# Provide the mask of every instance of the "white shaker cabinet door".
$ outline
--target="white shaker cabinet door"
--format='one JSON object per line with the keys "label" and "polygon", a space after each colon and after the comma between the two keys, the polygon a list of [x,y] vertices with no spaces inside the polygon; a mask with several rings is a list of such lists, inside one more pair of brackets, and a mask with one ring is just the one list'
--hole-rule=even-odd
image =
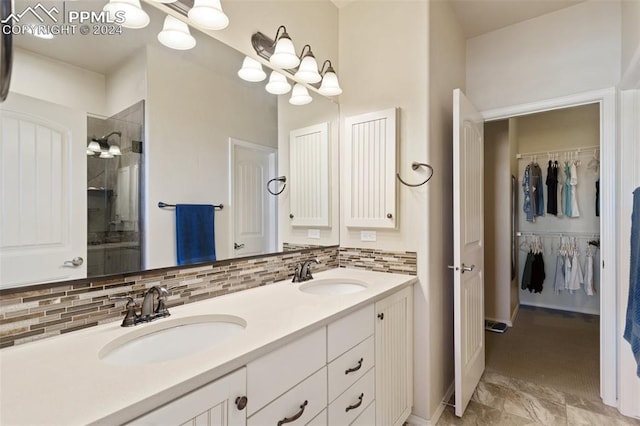
{"label": "white shaker cabinet door", "polygon": [[176,426],[246,426],[246,367],[236,371],[177,399],[145,415],[134,420],[127,424],[136,426],[149,425]]}

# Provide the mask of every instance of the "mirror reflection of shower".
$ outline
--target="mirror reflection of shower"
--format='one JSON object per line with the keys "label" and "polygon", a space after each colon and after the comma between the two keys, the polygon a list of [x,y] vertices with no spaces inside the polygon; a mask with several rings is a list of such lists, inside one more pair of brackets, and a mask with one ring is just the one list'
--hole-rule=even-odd
{"label": "mirror reflection of shower", "polygon": [[87,200],[88,212],[87,255],[88,273],[89,277],[142,270],[142,230],[140,206],[141,202],[141,185],[144,108],[144,102],[140,102],[108,118],[89,116],[87,120],[87,183],[88,193]]}
{"label": "mirror reflection of shower", "polygon": [[[101,158],[106,159],[111,158],[122,155],[120,147],[121,142],[122,132],[120,131],[112,131],[112,132],[100,138],[92,137],[87,147],[87,151],[86,152],[88,156],[98,155],[100,159]],[[120,139],[118,143],[109,144],[109,138],[114,135],[117,135]]]}

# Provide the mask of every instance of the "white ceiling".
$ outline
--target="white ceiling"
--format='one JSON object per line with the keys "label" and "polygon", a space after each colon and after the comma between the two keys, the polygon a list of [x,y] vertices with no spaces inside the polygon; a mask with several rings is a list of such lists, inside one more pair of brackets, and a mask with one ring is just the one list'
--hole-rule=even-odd
{"label": "white ceiling", "polygon": [[460,22],[466,37],[470,38],[533,18],[581,3],[585,0],[449,0],[452,4],[454,11]]}

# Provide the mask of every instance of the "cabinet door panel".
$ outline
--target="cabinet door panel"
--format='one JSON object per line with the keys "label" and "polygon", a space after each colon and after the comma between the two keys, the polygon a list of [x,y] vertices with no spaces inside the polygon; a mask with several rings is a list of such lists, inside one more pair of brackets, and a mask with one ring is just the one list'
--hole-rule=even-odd
{"label": "cabinet door panel", "polygon": [[327,330],[327,345],[328,361],[332,361],[374,333],[374,323],[373,319],[374,313],[374,308],[372,304],[366,307],[344,317],[328,325]]}
{"label": "cabinet door panel", "polygon": [[212,426],[246,426],[246,411],[237,409],[235,405],[235,398],[246,395],[246,369],[242,368],[226,376],[200,388],[132,421],[127,425],[160,425],[164,426],[175,425]]}
{"label": "cabinet door panel", "polygon": [[413,297],[413,287],[408,287],[376,303],[375,343],[376,361],[376,418],[377,424],[388,426],[401,426],[411,413],[413,398],[412,392],[413,388],[412,370],[413,360]]}

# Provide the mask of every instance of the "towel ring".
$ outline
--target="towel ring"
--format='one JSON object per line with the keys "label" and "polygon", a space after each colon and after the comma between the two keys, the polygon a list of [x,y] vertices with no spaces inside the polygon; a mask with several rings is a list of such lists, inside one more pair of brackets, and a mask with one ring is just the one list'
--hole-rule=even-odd
{"label": "towel ring", "polygon": [[412,170],[416,170],[420,167],[425,167],[429,169],[430,173],[428,177],[422,182],[417,184],[412,184],[408,183],[401,178],[399,173],[396,173],[396,176],[399,181],[403,184],[409,187],[418,187],[423,185],[429,181],[432,178],[434,171],[433,167],[428,164],[424,163],[413,162],[411,165]]}
{"label": "towel ring", "polygon": [[272,182],[276,181],[281,182],[286,182],[286,178],[285,176],[281,176],[276,178],[270,179],[267,183],[267,191],[271,194],[276,196],[281,194],[284,190],[286,187],[286,183],[284,184],[282,188],[279,192],[275,192],[271,191],[269,186]]}

